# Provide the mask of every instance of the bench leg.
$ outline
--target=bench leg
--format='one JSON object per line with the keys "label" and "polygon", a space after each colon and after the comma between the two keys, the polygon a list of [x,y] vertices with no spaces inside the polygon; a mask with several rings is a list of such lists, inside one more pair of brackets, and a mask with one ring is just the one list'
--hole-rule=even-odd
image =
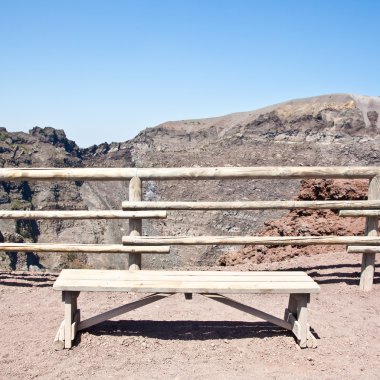
{"label": "bench leg", "polygon": [[65,316],[64,323],[64,348],[72,348],[72,342],[75,338],[77,327],[80,321],[80,313],[77,307],[77,299],[79,292],[64,291],[62,294],[64,305]]}
{"label": "bench leg", "polygon": [[297,315],[297,300],[295,296],[295,294],[290,294],[289,297],[288,306],[285,310],[285,313],[284,320],[288,321],[289,320],[289,316],[290,314],[294,316],[296,319]]}
{"label": "bench leg", "polygon": [[310,295],[308,294],[303,294],[302,296],[298,296],[297,315],[297,319],[300,326],[299,336],[298,340],[298,344],[302,347],[307,347],[307,342],[309,330],[308,319],[308,307],[310,300]]}
{"label": "bench leg", "polygon": [[[308,341],[314,338],[310,331],[310,327],[308,323],[308,308],[310,301],[310,294],[290,294],[289,299],[288,307],[285,311],[285,321],[286,321],[292,324],[292,330],[296,337],[297,341],[301,348],[309,347]],[[313,344],[310,344],[312,347],[314,342],[310,342]]]}

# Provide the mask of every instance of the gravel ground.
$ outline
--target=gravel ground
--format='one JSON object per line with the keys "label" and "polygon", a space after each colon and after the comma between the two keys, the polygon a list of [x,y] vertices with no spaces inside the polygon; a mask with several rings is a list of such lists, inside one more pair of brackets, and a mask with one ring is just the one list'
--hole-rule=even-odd
{"label": "gravel ground", "polygon": [[[238,311],[197,295],[190,301],[178,294],[94,327],[80,334],[71,350],[55,351],[52,342],[63,316],[63,309],[60,293],[52,290],[55,274],[40,274],[0,272],[0,296],[1,312],[0,337],[0,379],[88,379],[159,379],[163,378],[184,379],[239,379],[256,378],[277,379],[374,379],[379,377],[380,367],[380,275],[377,270],[373,291],[366,293],[360,292],[357,285],[360,268],[360,256],[332,252],[323,254],[294,258],[284,262],[231,268],[226,270],[269,269],[305,269],[321,286],[321,294],[312,296],[310,322],[318,339],[318,348],[300,350],[288,332]],[[79,298],[79,307],[84,318],[101,311],[141,297],[141,295],[113,293],[82,293]],[[247,295],[232,297],[281,317],[288,298],[284,295]]]}

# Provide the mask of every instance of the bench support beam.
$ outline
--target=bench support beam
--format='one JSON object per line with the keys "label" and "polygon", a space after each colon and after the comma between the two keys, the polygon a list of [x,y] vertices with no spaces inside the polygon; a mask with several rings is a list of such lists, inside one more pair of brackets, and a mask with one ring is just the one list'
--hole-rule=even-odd
{"label": "bench support beam", "polygon": [[284,319],[292,325],[291,329],[297,339],[298,344],[302,347],[316,347],[316,341],[310,330],[310,327],[308,323],[308,318],[310,298],[310,294],[290,294],[289,299],[288,307],[285,311]]}
{"label": "bench support beam", "polygon": [[143,298],[138,300],[121,306],[113,309],[85,320],[80,323],[78,327],[78,331],[80,331],[110,319],[139,308],[147,305],[151,303],[155,302],[172,295],[173,293],[156,293]]}
{"label": "bench support beam", "polygon": [[[310,294],[290,294],[288,308],[285,309],[285,315],[283,319],[274,316],[216,293],[198,293],[203,296],[259,318],[267,321],[285,329],[293,332],[301,348],[310,347],[315,346],[315,339],[310,331],[310,327],[308,323],[308,307],[310,300]],[[80,310],[77,309],[77,298],[80,292],[68,291],[63,291],[62,296],[65,307],[65,319],[61,324],[54,341],[56,349],[71,348],[77,332],[81,331],[110,319],[168,297],[176,293],[155,293],[142,298],[138,300],[121,306],[82,321],[80,321]]]}
{"label": "bench support beam", "polygon": [[296,336],[297,342],[301,348],[311,347],[315,347],[315,339],[310,331],[310,327],[307,320],[308,318],[308,305],[310,301],[310,294],[290,294],[288,307],[285,311],[285,315],[284,320],[267,313],[236,301],[219,294],[210,294],[202,293],[201,295],[239,310],[259,318],[267,321],[292,332]]}
{"label": "bench support beam", "polygon": [[62,297],[64,304],[65,319],[64,320],[64,348],[71,348],[72,344],[72,340],[74,339],[77,326],[79,322],[80,316],[79,310],[77,308],[77,299],[79,295],[79,292],[73,291],[62,291]]}
{"label": "bench support beam", "polygon": [[244,304],[238,302],[222,295],[218,294],[210,294],[202,293],[202,295],[206,297],[234,308],[254,316],[272,323],[290,331],[292,327],[290,323],[266,313],[254,308]]}
{"label": "bench support beam", "polygon": [[80,311],[77,307],[77,298],[80,292],[64,291],[62,293],[65,309],[65,319],[61,324],[54,341],[55,349],[58,350],[72,347],[72,343],[77,333],[78,332],[105,321],[131,311],[147,305],[154,302],[173,295],[175,293],[156,293],[142,298],[138,300],[121,306],[82,321],[80,321]]}
{"label": "bench support beam", "polygon": [[[209,271],[157,271],[93,270],[64,269],[52,287],[62,292],[62,298],[64,302],[65,318],[56,336],[57,347],[70,348],[77,332],[87,329],[92,326],[178,293],[185,296],[185,299],[191,299],[193,294],[198,294],[246,313],[265,320],[293,333],[296,337],[301,347],[307,347],[311,335],[308,323],[308,308],[311,293],[319,293],[320,287],[304,272],[299,271],[267,272],[231,272]],[[102,292],[115,291],[129,293],[144,293],[141,298],[91,317],[81,322],[77,302],[79,291]],[[234,300],[218,293],[227,294],[289,294],[289,301],[284,318],[280,318]]]}

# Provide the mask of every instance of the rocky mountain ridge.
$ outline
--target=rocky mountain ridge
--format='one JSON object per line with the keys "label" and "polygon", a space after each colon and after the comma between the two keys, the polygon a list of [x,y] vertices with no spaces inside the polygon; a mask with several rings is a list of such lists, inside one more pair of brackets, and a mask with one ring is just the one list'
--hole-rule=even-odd
{"label": "rocky mountain ridge", "polygon": [[[380,165],[380,98],[345,94],[335,94],[286,102],[255,111],[239,113],[216,118],[170,122],[142,131],[132,140],[119,143],[106,143],[82,149],[65,136],[64,131],[51,128],[33,128],[29,133],[0,131],[0,167],[140,167],[220,166],[357,165]],[[128,198],[128,183],[74,182],[48,183],[44,182],[14,183],[0,182],[0,204],[3,209],[84,209],[107,208],[120,209],[122,201]],[[296,180],[260,181],[229,181],[150,181],[144,183],[144,195],[146,200],[221,200],[290,199],[296,196],[300,188],[300,182]],[[282,217],[284,213],[267,210],[262,212],[235,211],[213,212],[172,212],[166,221],[144,221],[144,233],[157,235],[166,234],[244,234],[261,232],[266,221]],[[121,242],[121,236],[127,233],[127,223],[112,221],[56,221],[16,222],[0,220],[0,230],[4,238],[13,241],[19,240],[93,243],[98,242]],[[126,266],[126,257],[122,255],[65,255],[49,254],[37,256],[2,254],[2,265],[24,270],[28,266],[55,268],[80,265],[118,268]],[[165,267],[215,263],[221,255],[236,251],[237,247],[174,247],[171,254],[165,257],[152,255],[144,258],[144,267],[156,266]]]}

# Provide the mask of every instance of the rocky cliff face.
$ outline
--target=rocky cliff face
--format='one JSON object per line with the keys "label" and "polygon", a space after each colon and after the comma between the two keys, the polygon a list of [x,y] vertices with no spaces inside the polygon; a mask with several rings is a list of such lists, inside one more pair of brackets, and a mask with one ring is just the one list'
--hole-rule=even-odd
{"label": "rocky cliff face", "polygon": [[[286,165],[380,165],[380,98],[340,94],[291,101],[254,111],[207,119],[170,122],[142,131],[135,139],[121,143],[104,144],[81,149],[61,131],[50,128],[34,128],[28,133],[10,133],[3,129],[0,132],[0,166],[113,167],[245,166]],[[30,182],[26,183],[0,183],[0,203],[2,208],[51,209],[55,208],[78,209],[111,208],[120,209],[121,203],[128,195],[127,183],[65,183]],[[290,199],[295,197],[300,188],[300,182],[295,180],[262,181],[165,181],[152,181],[144,183],[144,195],[147,200],[228,200]],[[259,212],[245,211],[205,212],[172,212],[166,221],[145,221],[143,227],[147,234],[245,234],[261,232],[266,221],[282,217],[286,213],[267,210]],[[119,242],[122,235],[127,233],[127,223],[106,221],[16,222],[0,221],[0,229],[6,240],[30,240],[42,242],[52,241],[92,243],[97,242]],[[54,254],[22,256],[2,254],[3,265],[21,268],[32,265],[41,265],[52,268],[67,266],[124,267],[127,259],[121,255],[60,255]],[[238,247],[174,247],[168,257],[146,255],[143,265],[167,267],[186,265],[215,263],[222,254],[236,251]]]}
{"label": "rocky cliff face", "polygon": [[[9,133],[3,128],[0,132],[0,164],[4,167],[70,167],[93,166],[132,166],[129,150],[127,144],[103,144],[85,149],[81,149],[72,141],[68,139],[63,131],[50,128],[40,128],[36,127],[28,133]],[[122,200],[127,198],[127,185],[123,183],[112,183],[112,192],[109,185],[95,182],[84,183],[80,182],[0,182],[0,203],[2,209],[33,209],[37,210],[66,209],[72,210],[109,208],[120,209]],[[93,243],[107,241],[120,241],[123,227],[120,223],[113,221],[50,221],[46,220],[34,221],[14,221],[0,220],[0,228],[5,241],[20,242],[26,241],[41,242],[74,242]],[[101,256],[89,257],[82,254],[32,254],[8,254],[2,253],[0,257],[0,266],[18,269],[26,269],[31,266],[38,267],[58,268],[70,266],[122,266],[124,261],[119,255],[108,259]]]}
{"label": "rocky cliff face", "polygon": [[[348,236],[363,235],[365,226],[364,218],[340,218],[338,210],[302,210],[291,210],[281,218],[265,222],[263,228],[257,235],[262,236]],[[221,266],[229,266],[248,263],[253,264],[264,262],[275,262],[302,255],[308,255],[327,252],[344,251],[344,246],[337,245],[328,247],[324,246],[272,246],[252,246],[248,245],[234,252],[223,254],[218,261]],[[295,200],[366,200],[368,188],[368,180],[329,180],[301,180],[301,189]]]}

